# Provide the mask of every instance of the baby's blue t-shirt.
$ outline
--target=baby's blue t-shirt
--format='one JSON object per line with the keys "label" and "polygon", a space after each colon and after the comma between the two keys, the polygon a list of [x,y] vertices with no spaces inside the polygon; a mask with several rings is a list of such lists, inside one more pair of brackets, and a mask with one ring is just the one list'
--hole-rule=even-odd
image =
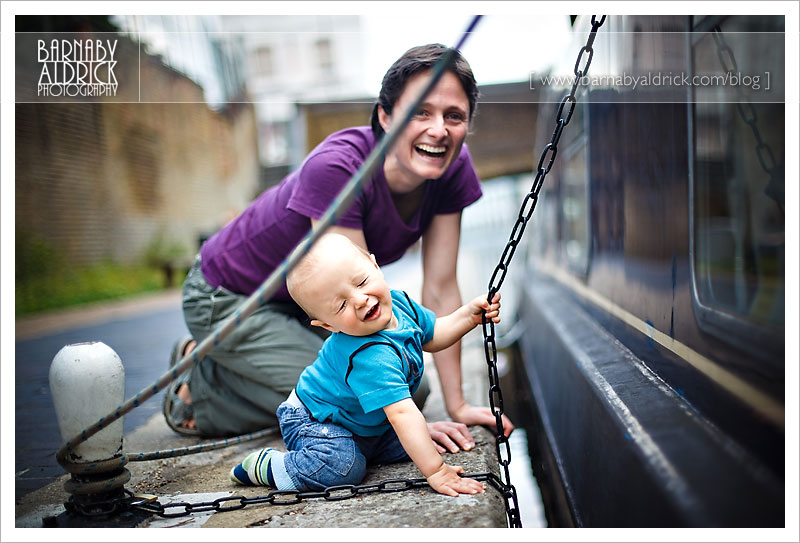
{"label": "baby's blue t-shirt", "polygon": [[302,372],[295,389],[298,396],[314,418],[320,421],[328,420],[345,427],[356,435],[366,437],[379,436],[391,427],[382,408],[398,401],[411,397],[419,385],[423,371],[423,355],[422,346],[433,338],[436,314],[411,300],[403,291],[391,290],[392,310],[399,324],[394,330],[384,330],[372,335],[359,337],[334,332],[324,343],[316,360]]}

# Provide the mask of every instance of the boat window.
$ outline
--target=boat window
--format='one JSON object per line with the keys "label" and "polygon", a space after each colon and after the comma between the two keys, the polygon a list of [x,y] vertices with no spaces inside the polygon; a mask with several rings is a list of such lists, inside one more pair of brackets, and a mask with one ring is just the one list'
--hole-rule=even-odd
{"label": "boat window", "polygon": [[567,263],[572,270],[584,276],[588,271],[590,239],[589,234],[589,214],[587,156],[587,146],[585,134],[583,132],[571,145],[564,150],[563,165],[561,210],[563,243],[562,249]]}
{"label": "boat window", "polygon": [[783,17],[731,17],[715,21],[708,18],[696,21],[691,47],[692,75],[701,78],[692,89],[692,165],[693,274],[699,321],[737,334],[737,329],[729,326],[731,317],[740,322],[779,331],[784,323],[785,219],[784,215],[785,113],[781,73],[784,65]]}

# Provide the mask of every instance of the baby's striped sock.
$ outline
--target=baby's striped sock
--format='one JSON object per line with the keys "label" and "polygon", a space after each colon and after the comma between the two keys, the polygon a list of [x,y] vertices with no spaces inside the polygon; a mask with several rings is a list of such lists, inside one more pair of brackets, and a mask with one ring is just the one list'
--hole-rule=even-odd
{"label": "baby's striped sock", "polygon": [[230,473],[231,481],[242,485],[253,486],[255,485],[276,487],[271,465],[272,458],[277,454],[284,454],[272,448],[265,448],[251,453],[239,464],[232,469]]}

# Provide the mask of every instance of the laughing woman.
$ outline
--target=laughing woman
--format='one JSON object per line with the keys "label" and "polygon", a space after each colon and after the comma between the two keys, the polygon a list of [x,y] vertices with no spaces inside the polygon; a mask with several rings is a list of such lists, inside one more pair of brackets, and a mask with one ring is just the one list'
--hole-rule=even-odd
{"label": "laughing woman", "polygon": [[[478,88],[467,61],[459,54],[417,111],[362,192],[329,230],[343,234],[375,256],[379,265],[391,264],[422,237],[423,274],[422,303],[439,315],[449,314],[462,304],[456,274],[462,210],[482,196],[479,180],[464,142],[475,110]],[[321,216],[393,124],[400,122],[410,103],[422,89],[433,65],[448,51],[443,45],[434,44],[411,48],[391,66],[384,77],[380,94],[373,110],[371,125],[344,129],[329,136],[310,153],[299,168],[280,183],[264,192],[238,217],[205,242],[183,286],[183,307],[186,323],[193,337],[176,342],[170,364],[175,364],[199,342],[206,338],[250,296],[285,258]],[[181,433],[211,436],[242,434],[278,424],[274,412],[293,389],[302,370],[314,360],[324,338],[309,325],[309,319],[289,296],[285,285],[194,367],[170,386],[164,400],[164,414],[170,427]],[[487,409],[466,404],[461,387],[460,343],[434,355],[447,410],[452,421],[429,426],[432,438],[440,445],[440,452],[471,448],[474,443],[466,425],[495,425],[495,416]],[[514,426],[504,418],[504,428],[509,434]],[[414,398],[422,404],[425,391]]]}

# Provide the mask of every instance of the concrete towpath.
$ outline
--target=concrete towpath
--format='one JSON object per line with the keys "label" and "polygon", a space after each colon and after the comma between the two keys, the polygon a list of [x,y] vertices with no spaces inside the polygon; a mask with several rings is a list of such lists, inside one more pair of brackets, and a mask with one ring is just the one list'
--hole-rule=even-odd
{"label": "concrete towpath", "polygon": [[[482,495],[451,498],[441,495],[426,487],[391,493],[371,493],[336,502],[314,499],[291,505],[250,505],[240,510],[221,513],[196,513],[183,517],[166,519],[155,516],[138,523],[135,527],[316,527],[402,527],[435,528],[506,527],[505,503],[499,492],[487,484],[487,491]],[[266,446],[283,448],[282,440],[277,436],[203,453],[146,462],[132,462],[127,465],[132,477],[125,487],[132,492],[156,495],[163,505],[173,502],[206,502],[233,495],[250,497],[267,495],[268,489],[261,487],[249,488],[233,485],[228,478],[228,471],[249,451]],[[86,310],[52,316],[37,322],[29,320],[17,328],[18,337],[35,336],[55,327],[66,328],[109,318],[125,316],[179,303],[175,291],[158,295],[146,296],[126,303],[102,304]],[[64,503],[70,498],[62,485],[70,477],[65,474],[55,481],[18,499],[15,510],[15,528],[40,527],[57,516],[57,525],[63,525],[69,519],[64,514]],[[129,457],[138,452],[174,449],[201,443],[200,439],[181,436],[170,430],[158,412],[144,424],[124,436],[124,451]],[[480,332],[477,328],[465,338],[463,349],[464,392],[474,405],[487,405],[486,368],[480,341]],[[492,472],[499,475],[494,436],[486,428],[472,427],[471,431],[476,439],[476,448],[472,451],[443,455],[448,464],[462,465],[468,473]],[[406,261],[386,270],[391,282],[407,290],[411,296],[419,297],[419,267],[413,254]],[[364,485],[391,479],[416,479],[422,477],[412,462],[371,468]],[[447,420],[434,363],[428,357],[425,368],[432,390],[424,411],[428,420]]]}
{"label": "concrete towpath", "polygon": [[[277,506],[266,504],[248,506],[241,510],[213,514],[203,513],[168,519],[155,516],[134,526],[140,528],[195,527],[220,527],[233,528],[256,527],[304,527],[308,528],[401,527],[435,528],[440,527],[506,527],[504,503],[498,492],[487,485],[487,491],[481,495],[450,498],[436,493],[428,487],[392,493],[374,493],[336,502],[314,499],[293,505]],[[281,438],[266,438],[214,451],[167,459],[127,464],[132,476],[126,488],[132,492],[157,495],[162,506],[172,502],[208,502],[221,497],[236,496],[256,497],[266,495],[270,490],[262,487],[241,487],[229,482],[228,475],[231,467],[252,450],[266,446],[283,449]],[[27,495],[16,504],[16,527],[42,527],[46,517],[63,515],[63,504],[70,496],[62,489],[66,476]],[[177,435],[168,428],[160,416],[155,416],[124,438],[124,448],[129,455],[135,451],[167,450],[196,444],[200,440]],[[462,465],[468,473],[479,473],[497,469],[494,438],[486,429],[472,427],[477,446],[473,451],[444,455],[448,463]],[[422,477],[411,462],[372,467],[363,484],[371,484],[390,479],[410,479]]]}
{"label": "concrete towpath", "polygon": [[[426,487],[390,493],[370,493],[339,501],[312,499],[293,505],[249,505],[238,511],[193,513],[188,516],[168,519],[155,516],[135,524],[138,528],[159,527],[307,527],[311,528],[398,527],[437,528],[507,527],[505,504],[499,492],[487,484],[486,493],[475,496],[445,497]],[[221,497],[266,495],[269,489],[236,486],[228,480],[228,471],[250,451],[266,446],[283,448],[282,439],[266,438],[213,451],[173,458],[127,464],[132,476],[125,487],[132,492],[156,495],[163,505],[173,502],[209,502]],[[497,213],[474,213],[472,221],[473,228],[465,228],[459,265],[459,279],[464,300],[483,293],[493,265],[502,250],[498,239],[489,235],[488,221],[497,219]],[[168,307],[179,306],[179,292],[173,291],[118,304],[103,304],[90,308],[17,323],[17,338],[33,337],[46,331]],[[63,489],[66,473],[56,481],[16,499],[15,528],[42,527],[46,519],[63,515],[68,495]],[[180,436],[168,428],[159,410],[141,425],[124,435],[125,454],[178,448],[202,443],[199,439]],[[463,389],[467,401],[474,405],[488,405],[487,367],[484,359],[481,334],[479,326],[462,340]],[[472,451],[443,455],[447,463],[463,466],[468,473],[499,473],[495,437],[484,427],[470,427],[477,444]],[[420,300],[421,276],[418,247],[395,264],[383,268],[390,286],[406,290],[415,299]],[[425,367],[432,391],[424,410],[428,421],[447,419],[436,370],[429,354]],[[422,477],[412,462],[372,468],[363,484],[371,484],[390,479],[414,479]],[[503,314],[507,316],[514,314],[514,301],[504,293]]]}

